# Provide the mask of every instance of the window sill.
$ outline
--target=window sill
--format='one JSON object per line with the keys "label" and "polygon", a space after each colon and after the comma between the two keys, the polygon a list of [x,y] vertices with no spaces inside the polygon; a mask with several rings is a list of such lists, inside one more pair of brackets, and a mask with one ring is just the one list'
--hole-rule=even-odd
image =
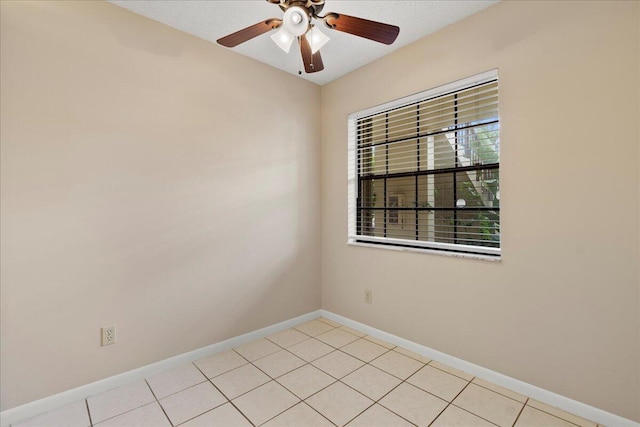
{"label": "window sill", "polygon": [[389,250],[427,254],[431,254],[451,257],[473,259],[494,262],[501,262],[501,256],[491,256],[479,254],[452,252],[442,251],[424,248],[415,248],[396,246],[375,244],[362,242],[348,241],[347,245]]}

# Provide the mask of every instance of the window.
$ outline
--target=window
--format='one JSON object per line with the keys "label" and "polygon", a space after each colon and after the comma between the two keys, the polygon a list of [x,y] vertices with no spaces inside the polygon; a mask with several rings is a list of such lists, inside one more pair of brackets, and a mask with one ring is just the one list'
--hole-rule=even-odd
{"label": "window", "polygon": [[492,71],[361,112],[349,115],[349,242],[408,248],[416,248],[500,257],[500,194],[499,175],[500,155],[499,144],[498,81],[497,71]]}

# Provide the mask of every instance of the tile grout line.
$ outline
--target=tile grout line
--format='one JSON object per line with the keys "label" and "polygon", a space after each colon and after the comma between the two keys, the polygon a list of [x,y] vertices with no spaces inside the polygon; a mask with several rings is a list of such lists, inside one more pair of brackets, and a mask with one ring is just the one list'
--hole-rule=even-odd
{"label": "tile grout line", "polygon": [[[391,409],[383,405],[380,401],[390,394],[395,390],[405,383],[414,386],[406,381],[413,376],[413,375],[427,365],[422,362],[418,361],[419,363],[423,363],[421,367],[404,379],[398,377],[382,369],[368,363],[369,365],[382,371],[400,380],[401,382],[386,393],[382,396],[376,401],[375,401],[374,405],[377,404],[389,411],[393,414],[408,422],[413,425],[416,425],[407,419],[403,416],[397,413]],[[389,352],[387,352],[377,358],[372,360],[372,362],[376,360]],[[389,350],[393,352],[393,349]],[[420,388],[416,387],[417,388],[421,390]]]}
{"label": "tile grout line", "polygon": [[[536,408],[530,405],[529,404],[530,397],[523,395],[521,395],[525,398],[525,402],[523,402],[503,393],[489,388],[475,382],[473,381],[479,377],[474,377],[470,380],[451,372],[445,370],[431,364],[435,360],[431,360],[424,365],[429,366],[440,371],[464,380],[468,382],[467,386],[462,390],[466,389],[469,384],[472,384],[483,389],[499,395],[506,398],[523,405],[516,419],[516,421],[518,420],[520,415],[526,406],[536,409],[549,415],[579,427],[579,425],[560,416],[553,414],[542,409]],[[494,424],[496,424],[484,418],[457,405],[453,404],[453,399],[450,404],[471,414]],[[418,359],[398,352],[398,353],[417,361],[422,362]],[[570,414],[572,413],[560,410],[565,413]],[[513,391],[508,389],[506,390]],[[590,420],[586,420],[590,422]]]}
{"label": "tile grout line", "polygon": [[[303,402],[309,406],[317,412],[324,417],[328,419],[326,416],[317,410],[312,406],[308,403],[306,401],[310,398],[316,395],[322,391],[333,385],[339,381],[337,379],[330,384],[320,389],[308,396],[304,399],[301,399],[301,402]],[[288,389],[285,385],[278,383],[279,384],[284,388],[290,392],[295,395],[292,391]],[[334,424],[331,420],[328,420]],[[298,397],[297,394],[296,397]]]}
{"label": "tile grout line", "polygon": [[[446,409],[450,407],[455,399],[468,387],[472,380],[468,380],[466,385],[451,399],[451,401],[444,401],[448,403],[447,404],[429,424],[429,426],[430,426],[437,421],[436,420],[446,411]],[[418,389],[423,390],[421,388],[416,386]],[[428,391],[424,390],[423,391],[429,393]]]}
{"label": "tile grout line", "polygon": [[[247,365],[251,365],[257,369],[260,370],[259,368],[254,365],[250,362],[247,363],[233,369],[211,378],[208,378],[207,382],[208,381],[225,396],[230,403],[232,399],[229,399],[226,394],[222,393],[222,389],[221,391],[213,382],[213,379],[234,371],[244,367]],[[263,383],[244,392],[232,398],[236,399],[268,383],[270,381],[266,381],[268,382]],[[263,372],[261,372],[271,379],[272,380],[270,376]]]}
{"label": "tile grout line", "polygon": [[[378,404],[393,414],[410,423],[411,424],[415,425],[415,424],[393,410],[379,402],[403,384],[407,384],[425,392],[427,391],[420,388],[412,385],[406,381],[413,376],[417,372],[424,368],[424,366],[428,365],[416,359],[411,359],[417,361],[423,365],[418,369],[411,374],[405,379],[399,378],[392,374],[387,372],[384,370],[368,363],[367,364],[384,372],[402,381],[386,393],[377,400],[376,400],[374,404]],[[384,355],[387,354],[397,347],[396,346],[376,358],[374,358],[371,362],[375,361]],[[439,399],[444,400],[437,396],[432,395]],[[426,392],[430,395],[431,393]]]}
{"label": "tile grout line", "polygon": [[299,401],[297,402],[293,405],[287,408],[268,419],[260,424],[260,426],[261,426],[267,423],[277,417],[286,412],[292,408],[303,402],[303,401],[296,396],[294,395]]}
{"label": "tile grout line", "polygon": [[171,393],[156,400],[163,400],[169,397],[175,396],[175,395],[200,385],[206,382],[208,382],[208,380],[205,375],[205,380],[203,380],[195,384],[190,385],[177,391]]}
{"label": "tile grout line", "polygon": [[[232,402],[232,400],[225,394],[213,383],[213,379],[231,372],[241,368],[247,365],[251,365],[272,380],[274,380],[268,374],[255,365],[248,359],[234,349],[231,349],[242,358],[248,362],[243,365],[230,370],[208,380],[224,395],[226,399],[235,407],[239,410]],[[269,381],[261,384],[255,387],[254,387],[247,391],[242,393],[237,396],[233,397],[233,399],[236,399],[247,394],[268,383]],[[272,353],[263,357],[267,357],[270,355],[276,353]],[[243,416],[247,417],[243,413]],[[255,360],[260,360],[259,358]]]}
{"label": "tile grout line", "polygon": [[[254,367],[267,376],[271,380],[266,383],[260,385],[233,398],[236,399],[255,390],[260,387],[273,381],[277,384],[282,387],[298,399],[299,401],[294,405],[277,414],[273,417],[267,420],[262,424],[266,423],[278,416],[289,410],[293,407],[301,403],[305,403],[306,405],[310,407],[310,405],[306,404],[305,399],[300,399],[297,395],[287,388],[284,385],[277,381],[277,379],[289,373],[311,364],[311,362],[308,362],[286,348],[280,345],[275,342],[270,340],[266,337],[263,337],[270,342],[277,346],[281,349],[276,352],[266,355],[253,361],[250,361],[244,356],[240,353],[234,348],[232,350]],[[253,362],[266,358],[280,351],[286,351],[290,354],[296,357],[305,362],[305,364],[283,374],[275,378],[270,375],[253,363]],[[223,395],[228,401],[237,410],[253,425],[255,425],[249,419],[232,401],[211,381],[214,378],[207,378]],[[296,329],[299,332],[310,338],[308,338],[298,343],[292,345],[296,345],[309,340],[310,339],[315,339],[315,337],[309,335],[303,332]],[[317,411],[315,411],[325,418],[327,417]],[[316,360],[325,356],[321,356],[312,360]],[[225,373],[238,369],[239,367],[226,372]],[[196,366],[201,373],[202,371]],[[333,329],[337,329],[337,327],[333,327]],[[312,407],[311,407],[314,411],[316,410]],[[332,385],[335,381],[331,383]],[[332,421],[326,419],[330,422]],[[318,340],[316,341],[323,342]],[[246,364],[241,366],[245,366]]]}
{"label": "tile grout line", "polygon": [[[218,408],[227,403],[228,403],[240,413],[250,424],[250,425],[255,427],[255,425],[235,404],[230,400],[226,394],[213,383],[212,378],[208,378],[201,369],[197,365],[196,368],[202,373],[218,392],[220,392],[227,402],[217,406],[204,413],[210,412]],[[205,413],[198,415],[198,417],[204,414]],[[195,417],[191,419],[198,418]],[[225,373],[218,375],[219,376]],[[242,355],[239,356],[242,357]],[[231,372],[232,371],[226,371]]]}
{"label": "tile grout line", "polygon": [[[348,387],[361,394],[371,400],[373,400],[373,404],[369,406],[363,411],[350,420],[348,421],[350,422],[361,415],[366,411],[377,404],[389,411],[393,414],[408,422],[413,425],[415,424],[380,403],[379,402],[388,395],[402,385],[405,381],[401,379],[401,382],[386,393],[378,399],[374,400],[355,389],[347,384],[343,383]],[[368,365],[368,363],[366,363],[364,366]],[[375,367],[371,365],[370,366]]]}
{"label": "tile grout line", "polygon": [[[335,347],[318,339],[315,337],[310,337],[315,339],[318,341],[328,345],[334,350],[309,362],[308,362],[303,366],[310,365],[331,377],[334,381],[332,383],[308,396],[304,400],[300,400],[315,410],[312,406],[307,403],[306,400],[317,394],[338,382],[339,382],[349,388],[362,395],[373,402],[373,404],[366,407],[363,411],[359,413],[348,421],[347,424],[352,421],[374,405],[397,387],[405,381],[400,378],[396,377],[391,374],[388,374],[398,379],[402,382],[388,392],[379,399],[374,401],[374,400],[347,384],[342,381],[344,378],[367,365],[368,365],[376,369],[380,369],[381,371],[386,373],[386,371],[382,370],[359,358],[340,349],[352,343],[366,338],[360,337],[347,331],[343,331],[354,336],[358,338],[340,347]],[[311,363],[336,351],[340,351],[341,353],[351,357],[363,363],[363,365],[356,368],[343,376],[339,380],[327,372],[316,366]],[[392,351],[396,346],[389,348],[380,345],[372,341],[366,340],[370,343],[377,345],[386,349],[386,351],[370,360],[373,361]],[[408,420],[392,411],[392,413],[409,422]],[[286,389],[291,392],[285,385],[277,383],[281,385]],[[318,411],[316,410],[319,414],[328,419],[328,418]],[[292,372],[303,367],[299,367],[289,372]],[[340,327],[336,327],[333,329],[340,329]],[[426,366],[423,362],[417,361],[421,363]],[[328,421],[335,425],[331,420]],[[386,406],[385,409],[390,410]],[[288,351],[287,347],[284,349]],[[290,353],[295,355],[294,353],[290,352]],[[274,379],[276,382],[278,380]]]}
{"label": "tile grout line", "polygon": [[[298,358],[304,361],[305,361],[306,364],[310,364],[315,361],[329,354],[333,353],[333,351],[338,350],[332,346],[328,346],[332,348],[332,349],[333,350],[328,353],[324,354],[309,361],[294,353],[288,348],[282,348],[286,351]],[[313,337],[309,339],[314,339],[319,342],[323,344],[328,345],[328,344],[321,342],[323,341],[318,340]],[[289,346],[292,347],[298,344],[293,344],[295,345]],[[306,340],[302,342],[306,342],[310,340]]]}
{"label": "tile grout line", "polygon": [[[256,366],[253,362],[248,362],[253,366],[268,377],[270,380],[250,390],[245,393],[234,398],[236,399],[257,389],[273,381],[280,386],[293,395],[299,401],[290,407],[284,410],[260,424],[261,425],[266,423],[290,409],[303,401],[296,395],[281,384],[273,377],[267,373],[263,371],[260,367]],[[308,364],[308,362],[303,365],[291,371],[286,372],[286,373],[279,376],[283,376],[290,372],[292,372]],[[241,412],[243,416],[248,419],[248,417],[234,404],[233,406]],[[285,351],[287,350],[281,347]],[[267,357],[271,355],[269,355],[263,357]],[[260,360],[259,358],[255,361]],[[230,399],[230,403],[232,403]],[[304,359],[299,358],[302,360]],[[274,354],[276,353],[271,353]]]}
{"label": "tile grout line", "polygon": [[[460,376],[439,368],[436,366],[431,365],[432,360],[427,364],[425,365],[461,379],[468,382],[467,383],[464,388],[449,402],[447,406],[438,416],[439,417],[448,407],[452,405],[471,414],[484,420],[492,424],[497,425],[491,421],[477,414],[457,405],[453,403],[456,398],[470,385],[472,384],[475,386],[509,399],[513,401],[523,405],[519,413],[517,418],[516,416],[516,421],[526,405],[527,404],[522,402],[504,394],[488,388],[474,382],[477,377],[473,377],[469,380]],[[430,394],[433,394],[428,391],[418,387],[420,389]],[[526,402],[528,402],[529,398],[525,396]],[[436,417],[433,422],[438,418]]]}
{"label": "tile grout line", "polygon": [[[475,386],[496,394],[503,397],[511,400],[519,404],[522,404],[522,407],[514,423],[515,424],[520,414],[523,410],[526,404],[503,394],[487,388],[480,385],[472,381],[478,377],[473,377],[468,383],[462,391],[451,401],[451,405],[452,405],[471,414],[484,420],[492,424],[497,425],[497,424],[463,407],[453,403],[456,398],[470,385],[472,384]],[[527,402],[529,398],[525,396]]]}
{"label": "tile grout line", "polygon": [[495,426],[500,426],[494,422],[489,420],[462,407],[457,405],[452,402],[450,406],[454,406],[454,407],[459,409],[485,421]]}
{"label": "tile grout line", "polygon": [[[360,366],[349,372],[340,378],[340,379],[336,378],[328,372],[327,372],[321,368],[313,364],[313,362],[314,362],[337,351],[348,356],[352,356],[339,350],[340,349],[337,349],[332,352],[326,355],[316,359],[312,362],[308,363],[318,369],[322,372],[330,376],[336,380],[337,381],[338,381],[342,378],[343,378],[359,369],[364,365]],[[360,362],[362,362],[360,359],[354,358]]]}
{"label": "tile grout line", "polygon": [[[422,391],[447,403],[445,407],[434,419],[429,425],[435,422],[448,407],[452,405],[458,408],[490,423],[496,425],[496,424],[478,415],[456,405],[453,405],[453,401],[471,384],[476,377],[472,377],[471,379],[467,379],[441,369],[429,364],[434,360],[430,360],[427,364],[421,361],[402,354],[403,353],[395,352],[416,361],[422,364],[422,366],[411,374],[405,379],[400,378],[370,363],[395,350],[398,346],[395,346],[386,352],[368,362],[365,362],[365,365],[369,365],[386,373],[402,381],[379,399],[374,402],[374,404],[378,404],[388,410],[392,413],[409,422],[412,423],[401,415],[395,412],[391,409],[385,406],[379,402],[394,390],[404,383],[417,388]],[[467,384],[449,401],[443,398],[410,383],[406,381],[426,366],[428,366],[434,369],[436,369],[444,373],[466,381]],[[489,389],[488,389],[486,390],[499,394],[501,394]],[[348,374],[343,377],[344,378],[351,374]],[[362,368],[362,367],[355,369],[357,370]],[[366,339],[363,336],[362,339]],[[348,384],[342,383],[348,386]],[[511,399],[515,401],[515,399],[509,398]],[[351,372],[352,374],[355,370]],[[474,385],[479,385],[474,383]],[[354,389],[355,391],[359,391]]]}
{"label": "tile grout line", "polygon": [[[456,377],[464,380],[470,382],[471,382],[478,377],[472,376],[469,374],[472,378],[470,379],[465,378],[461,376],[447,371],[431,364],[435,360],[429,360],[431,361],[426,364],[427,365],[431,367],[440,371]],[[463,371],[462,371],[460,372],[467,373]],[[477,386],[478,384],[473,383]],[[440,363],[440,362],[435,361],[435,362]],[[507,397],[509,396],[504,396]]]}
{"label": "tile grout line", "polygon": [[[111,420],[116,417],[129,413],[138,409],[154,403],[155,402],[150,402],[143,404],[134,408],[129,409],[125,411],[114,415],[104,419],[94,424],[96,425],[104,422],[108,420]],[[132,384],[137,382],[138,381],[131,383]],[[116,389],[112,389],[111,391],[115,390]]]}
{"label": "tile grout line", "polygon": [[[365,364],[357,368],[336,381],[341,383],[349,388],[365,397],[374,402],[368,406],[362,411],[349,420],[345,425],[349,424],[351,422],[368,410],[377,404],[388,410],[395,415],[408,422],[411,424],[415,425],[415,424],[383,405],[379,403],[381,400],[401,385],[407,381],[403,380],[385,371],[370,364],[373,361],[392,351],[398,346],[395,346],[392,348],[388,348],[381,346],[387,350],[383,353],[367,362],[343,351],[343,353],[355,358]],[[352,387],[348,384],[342,381],[343,379],[366,366],[368,365],[373,368],[378,369],[400,380],[401,382],[380,397],[379,399],[375,400],[356,389]],[[378,345],[380,345],[371,341],[367,340],[371,343]],[[360,339],[365,339],[364,337],[360,337]],[[340,351],[340,348],[335,350]]]}
{"label": "tile grout line", "polygon": [[[439,369],[441,371],[445,373],[461,379],[468,382],[455,396],[450,402],[444,401],[448,404],[429,425],[433,424],[442,414],[450,406],[454,406],[459,409],[483,420],[496,426],[499,425],[469,410],[455,404],[454,401],[472,384],[478,387],[484,388],[486,390],[504,397],[506,397],[516,402],[523,403],[497,392],[477,384],[472,381],[478,377],[472,377],[469,381],[463,378],[449,372]],[[417,386],[414,386],[425,392],[430,394],[433,396],[439,397],[427,390],[425,390]],[[437,367],[429,365],[431,368],[438,369]],[[412,385],[414,384],[408,383]],[[524,403],[523,406],[524,409]]]}
{"label": "tile grout line", "polygon": [[88,403],[88,399],[85,398],[84,400],[88,415],[89,419],[90,427],[93,427],[93,424],[91,415],[91,411],[90,411]]}
{"label": "tile grout line", "polygon": [[[548,415],[562,420],[577,427],[581,427],[581,425],[568,420],[562,417],[553,414],[549,412],[542,409],[537,408],[534,406],[529,405],[528,402],[532,398],[527,398],[527,404],[524,405],[527,406],[532,409],[542,412]],[[586,419],[583,419],[590,423],[595,427],[606,427],[604,426]],[[557,408],[561,411],[565,413],[579,417],[579,416],[570,413]]]}
{"label": "tile grout line", "polygon": [[[306,398],[305,400],[302,400],[301,403],[305,405],[315,412],[317,413],[325,419],[330,423],[335,426],[337,426],[337,425],[323,414],[306,402]],[[332,383],[333,384],[336,382]]]}
{"label": "tile grout line", "polygon": [[[311,337],[301,332],[299,332],[308,337],[303,340],[294,344],[290,345],[290,347],[301,343],[307,341],[314,337]],[[282,347],[283,346],[270,339],[266,337],[264,338],[276,345],[277,345],[283,348],[284,349],[286,349],[286,347]]]}
{"label": "tile grout line", "polygon": [[[491,389],[480,384],[473,382],[474,386],[480,387],[484,389],[500,395],[507,398],[515,401],[522,404],[526,405],[526,403],[524,403],[507,395]],[[529,401],[529,397],[527,396],[521,395],[525,398],[525,402]],[[475,380],[478,377],[474,377]]]}
{"label": "tile grout line", "polygon": [[[485,421],[489,423],[497,426],[497,424],[477,414],[455,404],[454,402],[473,382],[473,385],[482,387],[472,381],[478,377],[473,377],[469,380],[466,379],[446,371],[438,368],[429,364],[424,365],[429,366],[440,371],[465,381],[468,383],[449,401],[443,399],[427,390],[425,390],[420,387],[407,382],[409,384],[431,395],[439,398],[448,404],[429,425],[433,424],[444,412],[448,407],[453,406],[468,413]],[[487,390],[499,394],[490,389],[486,389]]]}
{"label": "tile grout line", "polygon": [[517,414],[516,418],[512,424],[512,427],[516,427],[515,426],[522,413],[527,405],[527,403],[529,400],[529,398],[527,398],[522,407],[518,413],[518,416]]}
{"label": "tile grout line", "polygon": [[[321,317],[315,320],[318,320],[334,328],[315,336],[311,336],[293,327],[297,331],[309,337],[309,339],[315,339],[333,348],[331,352],[309,361],[304,360],[294,353],[289,350],[289,348],[302,342],[294,344],[288,347],[284,348],[284,350],[306,362],[306,364],[287,373],[290,373],[300,369],[306,366],[310,366],[329,376],[333,381],[325,387],[323,387],[305,398],[300,400],[299,404],[303,404],[321,416],[334,426],[338,426],[336,424],[308,403],[307,404],[307,399],[319,393],[339,381],[339,379],[337,379],[312,363],[340,349],[316,338],[318,336],[336,330],[340,330],[342,325],[336,326],[323,321]],[[299,398],[296,394],[274,378],[275,381],[284,388]],[[277,378],[279,378],[287,374],[285,374],[284,374]],[[358,338],[357,335],[351,334]],[[344,332],[348,333],[350,332],[344,331]]]}
{"label": "tile grout line", "polygon": [[[302,360],[306,363],[305,364],[294,369],[279,376],[275,378],[272,377],[257,366],[252,363],[254,362],[249,362],[268,376],[279,385],[296,397],[300,400],[294,405],[271,418],[264,423],[266,423],[270,421],[289,410],[293,407],[299,404],[304,404],[313,410],[335,426],[336,424],[312,406],[306,402],[306,400],[338,382],[340,382],[348,387],[348,385],[343,383],[339,380],[311,363],[322,358],[336,351],[340,351],[340,347],[336,347],[317,338],[319,336],[324,334],[335,330],[340,329],[340,326],[337,327],[332,325],[328,325],[333,328],[315,336],[311,336],[299,330],[294,327],[292,328],[301,333],[308,336],[309,338],[305,340],[287,347],[283,347],[273,341],[269,340],[280,347],[285,351]],[[334,380],[329,384],[303,399],[298,396],[292,391],[288,389],[285,385],[280,383],[277,379],[283,376],[309,365],[323,372]],[[332,351],[309,361],[302,358],[289,350],[289,348],[301,343],[310,340],[308,339],[313,339],[332,348]],[[349,332],[343,331],[352,335],[357,338],[356,339],[342,346],[343,347],[351,343],[363,338]],[[362,362],[366,365],[368,363],[356,358],[358,360]],[[348,375],[356,370],[360,369],[362,366],[347,374]],[[355,358],[355,356],[349,355],[350,356]],[[370,406],[365,409],[366,411]],[[268,357],[268,355],[263,357]],[[355,391],[362,394],[356,390]],[[356,417],[360,415],[359,413]],[[343,352],[344,354],[348,354]]]}
{"label": "tile grout line", "polygon": [[[311,364],[311,362],[307,361],[289,350],[266,337],[263,338],[267,340],[280,348],[281,350],[251,361],[238,352],[236,352],[250,364],[271,379],[266,383],[260,385],[234,398],[237,398],[254,390],[272,381],[282,387],[288,392],[292,394],[299,401],[293,405],[265,421],[262,425],[281,415],[295,406],[302,403],[308,406],[315,411],[316,410],[305,402],[306,399],[302,399],[278,381],[277,379],[289,373]],[[300,366],[277,377],[273,377],[253,363],[255,362],[275,354],[280,351],[287,351],[288,353],[305,362],[302,366]],[[333,348],[334,347],[308,334],[293,327],[295,330],[309,337],[309,338],[292,345],[296,345],[309,340],[310,339],[314,339]],[[227,400],[253,425],[254,425],[242,411],[229,399]],[[318,336],[339,328],[324,322],[323,323],[333,328],[317,335]],[[313,360],[316,360],[325,356],[323,355]],[[322,416],[326,418],[324,415],[317,411]],[[334,423],[327,419],[330,422],[335,425]],[[313,319],[319,321],[319,319]],[[330,385],[335,383],[334,381]]]}
{"label": "tile grout line", "polygon": [[256,427],[256,424],[255,424],[249,419],[247,415],[246,415],[230,400],[229,399],[229,404],[233,406],[236,410],[237,411],[248,421],[251,426]]}
{"label": "tile grout line", "polygon": [[155,393],[148,382],[146,378],[144,381],[151,392],[156,402],[161,409],[167,419],[172,427],[175,427],[172,421],[169,417],[164,408],[160,402]]}
{"label": "tile grout line", "polygon": [[[473,377],[469,380],[455,374],[439,368],[436,366],[431,365],[432,359],[427,365],[442,372],[456,377],[465,381],[467,381],[467,385],[451,400],[447,406],[448,407],[452,405],[490,423],[496,425],[498,425],[481,416],[468,410],[453,403],[456,398],[470,385],[473,384],[473,385],[484,389],[490,392],[494,393],[518,403],[522,404],[523,403],[511,397],[488,388],[474,382],[477,377]],[[429,391],[421,389],[420,387],[417,387],[424,391],[431,394]],[[527,404],[523,404],[522,411]],[[441,415],[439,413],[438,417]],[[529,398],[525,396],[528,399]]]}
{"label": "tile grout line", "polygon": [[[339,381],[333,377],[331,377],[334,381],[318,390],[310,395],[303,399],[299,397],[291,390],[285,385],[274,379],[277,383],[300,399],[302,402],[306,402],[306,400],[313,396],[317,394],[334,384]],[[309,365],[314,366],[309,363],[305,366]],[[303,368],[301,367],[297,369],[296,370]],[[318,369],[320,368],[315,368]]]}

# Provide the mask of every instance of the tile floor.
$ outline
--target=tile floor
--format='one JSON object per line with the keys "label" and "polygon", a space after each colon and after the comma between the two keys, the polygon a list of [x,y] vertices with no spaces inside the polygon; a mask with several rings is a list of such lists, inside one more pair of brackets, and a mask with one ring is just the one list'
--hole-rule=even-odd
{"label": "tile floor", "polygon": [[14,427],[41,426],[88,427],[134,426],[169,427],[223,426],[309,427],[444,426],[597,426],[592,422],[554,408],[419,355],[374,338],[326,319],[320,318],[295,327],[135,383],[106,392],[15,425]]}

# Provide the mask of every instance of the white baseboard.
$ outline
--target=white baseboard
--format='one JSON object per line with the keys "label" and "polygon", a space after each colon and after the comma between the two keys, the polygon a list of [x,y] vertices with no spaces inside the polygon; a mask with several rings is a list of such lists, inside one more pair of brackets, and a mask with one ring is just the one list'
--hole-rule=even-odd
{"label": "white baseboard", "polygon": [[87,398],[94,395],[137,381],[147,378],[159,373],[209,356],[218,352],[225,351],[249,342],[281,331],[316,318],[320,316],[320,311],[318,310],[249,333],[231,338],[224,341],[185,353],[139,368],[41,399],[13,408],[0,412],[0,427],[6,427],[12,424]]}
{"label": "white baseboard", "polygon": [[552,406],[609,427],[640,427],[639,423],[557,394],[496,372],[416,343],[325,310],[320,310],[321,316],[367,334],[371,336],[405,348],[419,354],[488,381]]}
{"label": "white baseboard", "polygon": [[3,427],[78,401],[114,388],[147,378],[156,374],[203,358],[218,352],[227,350],[289,328],[321,316],[375,337],[386,341],[491,382],[542,402],[604,425],[612,427],[640,427],[639,423],[551,392],[427,347],[325,310],[317,310],[298,317],[239,336],[117,375],[4,411],[0,413],[0,425]]}

